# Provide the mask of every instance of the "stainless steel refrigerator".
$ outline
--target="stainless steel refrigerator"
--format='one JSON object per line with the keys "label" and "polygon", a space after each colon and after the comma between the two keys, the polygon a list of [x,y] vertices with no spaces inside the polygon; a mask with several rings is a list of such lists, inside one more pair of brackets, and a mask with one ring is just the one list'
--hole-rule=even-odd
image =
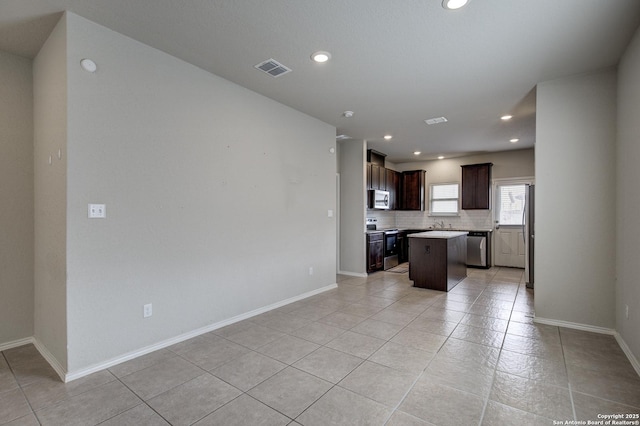
{"label": "stainless steel refrigerator", "polygon": [[525,203],[523,213],[523,226],[524,230],[523,235],[525,247],[525,279],[526,287],[533,289],[534,287],[534,267],[535,225],[535,185],[526,185],[525,190]]}

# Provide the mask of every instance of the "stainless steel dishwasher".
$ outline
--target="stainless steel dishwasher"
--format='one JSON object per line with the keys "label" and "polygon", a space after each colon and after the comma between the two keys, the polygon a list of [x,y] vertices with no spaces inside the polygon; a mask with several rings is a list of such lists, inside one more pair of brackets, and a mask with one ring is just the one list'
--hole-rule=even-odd
{"label": "stainless steel dishwasher", "polygon": [[490,254],[491,256],[490,243],[490,231],[469,231],[467,238],[467,267],[485,268],[487,269],[491,267]]}

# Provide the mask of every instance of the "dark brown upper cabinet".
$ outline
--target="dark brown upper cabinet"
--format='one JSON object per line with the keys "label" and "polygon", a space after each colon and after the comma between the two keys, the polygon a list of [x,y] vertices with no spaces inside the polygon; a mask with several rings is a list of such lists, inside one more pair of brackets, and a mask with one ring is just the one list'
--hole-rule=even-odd
{"label": "dark brown upper cabinet", "polygon": [[367,173],[368,181],[368,189],[385,190],[386,184],[386,179],[385,168],[373,163],[368,163],[367,167],[368,167]]}
{"label": "dark brown upper cabinet", "polygon": [[367,189],[382,190],[386,190],[385,154],[369,149],[371,150],[367,150]]}
{"label": "dark brown upper cabinet", "polygon": [[491,170],[493,163],[481,163],[483,164],[462,165],[462,209],[490,209],[490,204]]}
{"label": "dark brown upper cabinet", "polygon": [[400,210],[417,210],[424,211],[425,207],[425,187],[426,171],[422,170],[414,170],[412,171],[406,171],[402,172],[400,186],[401,190],[400,203]]}
{"label": "dark brown upper cabinet", "polygon": [[367,162],[369,163],[376,164],[382,167],[385,167],[385,162],[386,154],[370,149],[368,149],[367,152]]}
{"label": "dark brown upper cabinet", "polygon": [[368,190],[384,190],[389,192],[390,204],[390,210],[417,210],[424,211],[425,207],[425,170],[419,170],[400,172],[385,168],[385,159],[386,155],[374,150],[367,150],[366,186]]}
{"label": "dark brown upper cabinet", "polygon": [[397,210],[399,207],[399,200],[398,200],[400,192],[400,173],[390,169],[385,169],[386,181],[386,185],[385,190],[389,192],[390,206],[390,210]]}

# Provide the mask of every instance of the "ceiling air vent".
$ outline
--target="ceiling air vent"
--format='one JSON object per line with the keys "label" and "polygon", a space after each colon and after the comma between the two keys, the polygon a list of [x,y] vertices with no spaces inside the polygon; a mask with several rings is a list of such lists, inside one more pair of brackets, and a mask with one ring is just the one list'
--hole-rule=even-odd
{"label": "ceiling air vent", "polygon": [[273,59],[269,59],[254,66],[256,68],[274,77],[278,77],[284,74],[291,72],[292,70],[277,61]]}
{"label": "ceiling air vent", "polygon": [[425,123],[429,125],[437,124],[447,122],[448,120],[444,117],[436,117],[438,118],[433,118],[425,120]]}

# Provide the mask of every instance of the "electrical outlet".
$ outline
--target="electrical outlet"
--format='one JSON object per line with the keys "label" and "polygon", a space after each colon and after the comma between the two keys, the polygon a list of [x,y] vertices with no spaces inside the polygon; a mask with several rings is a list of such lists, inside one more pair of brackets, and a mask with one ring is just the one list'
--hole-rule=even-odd
{"label": "electrical outlet", "polygon": [[104,204],[89,204],[88,207],[88,218],[106,218],[106,205]]}
{"label": "electrical outlet", "polygon": [[145,304],[143,307],[143,317],[146,318],[152,316],[152,304]]}
{"label": "electrical outlet", "polygon": [[629,317],[629,306],[627,305],[625,305],[625,318],[628,319]]}

